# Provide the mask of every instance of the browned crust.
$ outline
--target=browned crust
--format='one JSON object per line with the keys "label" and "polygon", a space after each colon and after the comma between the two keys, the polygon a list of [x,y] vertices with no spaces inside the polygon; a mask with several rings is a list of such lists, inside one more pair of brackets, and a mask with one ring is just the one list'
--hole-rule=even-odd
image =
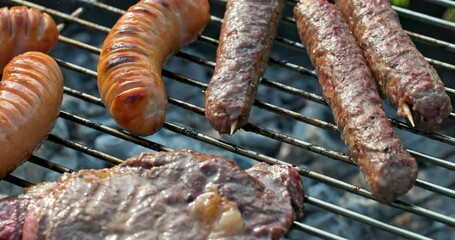
{"label": "browned crust", "polygon": [[206,116],[210,123],[220,134],[228,133],[243,126],[247,123],[252,105],[255,99],[259,81],[265,71],[273,41],[284,4],[284,0],[264,0],[260,1],[238,0],[228,0],[220,35],[219,45],[217,52],[215,71],[206,91]]}
{"label": "browned crust", "polygon": [[38,52],[28,52],[14,57],[5,68],[3,73],[3,77],[0,83],[0,147],[1,151],[0,158],[0,179],[4,177],[13,170],[23,161],[27,159],[41,144],[46,138],[59,114],[63,93],[63,77],[59,67],[53,59],[44,53]]}
{"label": "browned crust", "polygon": [[210,19],[208,0],[185,1],[181,0],[143,0],[128,9],[127,13],[122,16],[113,27],[104,42],[97,67],[98,73],[98,87],[104,103],[115,121],[123,128],[135,135],[149,135],[159,130],[164,124],[167,101],[167,97],[162,80],[161,71],[162,66],[168,57],[177,51],[184,45],[194,40],[203,29]]}
{"label": "browned crust", "polygon": [[295,7],[294,12],[300,36],[302,40],[306,45],[311,60],[316,69],[323,91],[325,98],[332,109],[335,119],[352,158],[360,168],[376,198],[384,202],[390,202],[408,191],[414,184],[417,174],[417,165],[415,159],[408,154],[401,140],[393,129],[382,107],[381,100],[376,88],[375,82],[364,58],[340,12],[331,4],[324,0],[304,0]]}
{"label": "browned crust", "polygon": [[442,121],[449,115],[452,110],[450,98],[446,93],[443,84],[434,68],[427,62],[422,54],[418,51],[410,38],[403,29],[396,14],[393,10],[388,0],[365,1],[361,0],[337,0],[337,6],[343,13],[358,43],[361,47],[371,69],[382,90],[392,105],[398,107],[398,115],[406,117],[405,105],[409,106],[417,129],[424,132],[433,132],[439,129]]}
{"label": "browned crust", "polygon": [[38,51],[46,53],[52,49],[56,44],[58,40],[58,31],[55,23],[51,16],[37,9],[32,8],[28,8],[24,6],[17,6],[9,8],[5,7],[0,9],[0,72],[12,58],[22,53],[29,51]]}

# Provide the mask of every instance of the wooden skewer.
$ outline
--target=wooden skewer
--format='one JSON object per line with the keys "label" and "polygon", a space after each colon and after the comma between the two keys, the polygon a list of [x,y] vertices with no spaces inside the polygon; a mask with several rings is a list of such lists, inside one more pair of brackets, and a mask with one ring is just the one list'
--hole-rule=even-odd
{"label": "wooden skewer", "polygon": [[235,132],[238,122],[238,120],[234,120],[231,125],[230,131],[230,135],[233,135],[234,131]]}
{"label": "wooden skewer", "polygon": [[405,113],[406,117],[410,123],[412,127],[415,127],[414,121],[412,115],[411,111],[409,107],[409,104],[408,106],[405,102],[403,105],[403,109]]}

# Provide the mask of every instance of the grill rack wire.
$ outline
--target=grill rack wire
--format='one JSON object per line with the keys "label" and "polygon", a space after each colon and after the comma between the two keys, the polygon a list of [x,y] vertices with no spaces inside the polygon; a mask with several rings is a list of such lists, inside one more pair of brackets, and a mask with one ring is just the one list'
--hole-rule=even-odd
{"label": "grill rack wire", "polygon": [[[119,17],[126,11],[99,1],[91,0],[74,0],[82,5],[69,14],[42,6],[32,2],[20,0],[1,0],[8,5],[21,5],[37,8],[53,16],[56,20],[61,18],[62,22],[58,27],[61,32],[70,24],[77,24],[89,29],[105,34],[109,32],[109,28],[83,19],[79,17],[87,11],[95,8],[115,14]],[[170,122],[166,122],[163,128],[182,135],[258,161],[274,164],[289,164],[278,159],[231,143],[205,134],[193,129]],[[310,196],[305,195],[305,204],[310,204],[322,210],[329,211],[354,220],[408,239],[428,239],[424,233],[418,233],[401,228],[392,225]],[[248,123],[243,130],[295,146],[349,164],[354,164],[346,154],[313,144],[270,129]],[[60,111],[60,118],[85,126],[156,151],[172,151],[172,148],[145,139],[65,111]],[[335,132],[339,131],[335,125],[316,118],[309,117],[285,108],[262,101],[256,99],[254,106],[261,109],[324,129]],[[368,190],[353,185],[302,167],[294,166],[303,178],[309,178],[365,198],[375,200]],[[455,218],[431,210],[419,207],[419,203],[412,204],[401,200],[397,200],[386,205],[439,222],[455,228]],[[123,160],[72,140],[49,134],[48,141],[64,146],[113,164],[120,164]],[[327,105],[322,96],[286,85],[263,77],[262,85],[324,105]],[[455,32],[455,24],[450,22],[409,10],[393,6],[400,16],[419,21]],[[400,120],[390,119],[392,125],[396,128],[427,137],[436,141],[455,146],[455,137],[438,133],[426,134],[413,129]],[[406,31],[413,40],[440,48],[446,51],[455,52],[455,44],[413,32]],[[455,170],[455,163],[420,152],[412,149],[408,149],[411,155],[424,162],[453,171]],[[455,181],[449,188],[418,179],[415,187],[423,188],[433,193],[455,199]],[[317,80],[315,71],[288,61],[271,57],[269,63],[308,76]],[[346,239],[342,237],[297,221],[294,221],[293,228],[324,239]],[[163,69],[163,77],[203,90],[206,88],[206,83]],[[75,170],[33,155],[27,161],[59,173],[71,172]],[[101,49],[60,34],[58,42],[71,45],[93,54],[99,54]],[[99,98],[64,86],[65,94],[98,106],[105,107]],[[87,75],[96,81],[96,72],[87,68],[60,59],[56,59],[59,65],[64,68]],[[213,68],[216,63],[207,59],[179,51],[175,56],[197,64],[202,67]],[[274,41],[282,47],[298,50],[300,54],[305,55],[305,47],[299,42],[278,35]],[[193,113],[204,115],[204,108],[170,97],[169,103]],[[435,66],[451,72],[455,72],[455,65],[426,57],[427,61]],[[4,180],[21,187],[27,187],[35,184],[10,174]],[[219,41],[203,34],[198,38],[199,42],[216,47]],[[453,2],[442,0],[432,1],[432,4],[453,7]],[[282,22],[291,26],[295,27],[295,21],[292,17],[284,16]],[[219,26],[222,22],[222,18],[212,15],[211,23]],[[446,91],[451,97],[455,97],[455,90],[446,86]],[[211,0],[210,2],[225,3],[225,0]],[[455,119],[455,113],[450,113],[449,120]],[[287,4],[295,4],[298,0],[289,0]]]}

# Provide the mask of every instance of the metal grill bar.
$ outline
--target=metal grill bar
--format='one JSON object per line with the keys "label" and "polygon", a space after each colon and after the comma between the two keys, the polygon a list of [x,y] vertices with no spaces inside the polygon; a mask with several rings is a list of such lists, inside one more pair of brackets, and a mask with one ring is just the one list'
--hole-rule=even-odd
{"label": "metal grill bar", "polygon": [[452,0],[423,0],[429,2],[433,4],[435,4],[446,7],[450,7],[455,8],[455,2]]}
{"label": "metal grill bar", "polygon": [[306,198],[306,203],[322,208],[332,211],[334,211],[339,214],[345,216],[352,218],[356,220],[364,223],[368,223],[368,224],[386,231],[390,231],[392,230],[394,234],[407,238],[412,239],[431,239],[421,235],[406,231],[407,232],[403,232],[401,228],[396,227],[392,226],[394,230],[390,229],[390,225],[386,224],[385,223],[348,210],[320,200],[309,196],[307,200]]}
{"label": "metal grill bar", "polygon": [[27,160],[27,161],[43,167],[56,172],[61,173],[72,172],[75,171],[71,169],[63,166],[62,165],[51,162],[37,156],[33,155]]}
{"label": "metal grill bar", "polygon": [[416,12],[403,8],[395,6],[391,6],[398,14],[409,18],[415,20],[435,26],[443,28],[451,31],[455,31],[455,23],[444,20],[424,14]]}
{"label": "metal grill bar", "polygon": [[1,180],[3,180],[9,182],[13,184],[21,187],[24,188],[28,187],[33,186],[33,183],[30,182],[20,178],[16,177],[12,175],[7,175],[6,177]]}

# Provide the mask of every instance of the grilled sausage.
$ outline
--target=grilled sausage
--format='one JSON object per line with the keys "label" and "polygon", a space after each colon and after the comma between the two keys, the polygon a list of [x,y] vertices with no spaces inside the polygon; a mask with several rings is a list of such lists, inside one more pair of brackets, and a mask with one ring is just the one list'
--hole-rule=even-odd
{"label": "grilled sausage", "polygon": [[383,92],[387,97],[390,103],[398,108],[398,115],[409,119],[410,123],[423,132],[434,132],[439,128],[441,123],[450,113],[452,109],[450,98],[446,93],[443,84],[434,68],[427,62],[422,54],[418,51],[410,38],[401,27],[397,14],[393,10],[388,0],[365,1],[361,0],[336,0],[337,7],[341,10],[365,56],[371,69]]}
{"label": "grilled sausage", "polygon": [[414,184],[418,169],[415,159],[408,154],[405,147],[397,134],[393,129],[382,107],[381,100],[372,75],[364,58],[341,13],[331,4],[324,0],[303,0],[295,7],[294,12],[301,40],[306,44],[308,53],[312,62],[316,69],[324,96],[331,108],[343,139],[348,147],[350,156],[360,168],[370,187],[373,194],[380,201],[389,202],[408,191]]}
{"label": "grilled sausage", "polygon": [[119,125],[131,133],[137,135],[149,135],[160,129],[164,123],[167,102],[167,98],[161,75],[161,68],[168,57],[179,50],[182,46],[194,40],[204,28],[210,19],[208,0],[143,0],[128,9],[127,13],[122,16],[113,27],[104,42],[97,68],[98,72],[98,88],[104,103],[112,116]]}
{"label": "grilled sausage", "polygon": [[13,58],[5,67],[3,73],[3,77],[0,83],[0,147],[1,151],[0,158],[0,179],[4,177],[18,166],[22,161],[27,159],[40,145],[46,138],[59,114],[63,93],[63,77],[59,67],[53,59],[44,53],[38,52],[27,52]]}
{"label": "grilled sausage", "polygon": [[284,4],[284,0],[262,0],[258,1],[240,0],[228,0],[221,30],[214,74],[208,86],[206,93],[206,116],[211,124],[220,134],[233,133],[237,128],[241,127],[247,123],[252,105],[255,99],[259,81],[265,71],[273,41]]}
{"label": "grilled sausage", "polygon": [[54,47],[58,39],[58,31],[55,22],[48,14],[44,13],[37,9],[24,7],[25,6],[17,6],[9,9],[6,7],[0,8],[0,72],[12,58],[22,53],[29,51],[38,51],[46,53]]}

